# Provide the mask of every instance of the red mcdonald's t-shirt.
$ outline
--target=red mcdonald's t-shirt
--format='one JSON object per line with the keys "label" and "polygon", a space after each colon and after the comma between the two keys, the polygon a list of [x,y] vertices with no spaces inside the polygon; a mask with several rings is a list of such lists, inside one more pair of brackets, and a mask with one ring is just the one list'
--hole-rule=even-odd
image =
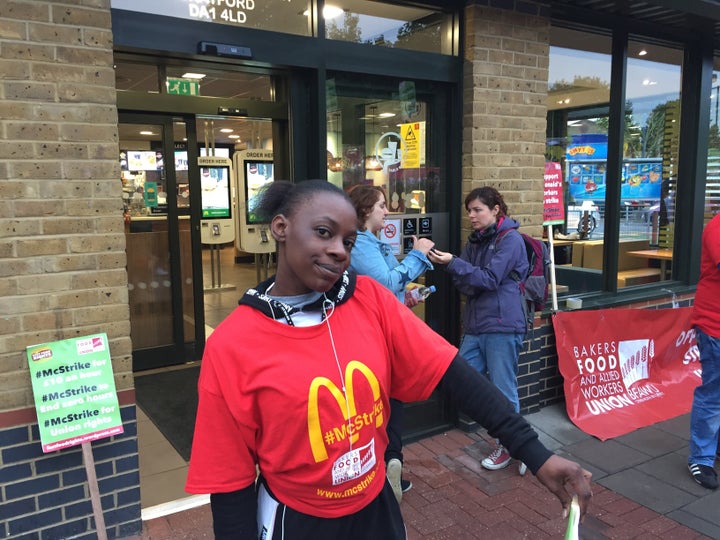
{"label": "red mcdonald's t-shirt", "polygon": [[367,277],[359,276],[354,295],[335,309],[326,322],[311,327],[293,327],[274,320],[249,306],[241,305],[213,332],[206,346],[199,383],[199,405],[186,490],[192,493],[230,492],[247,487],[256,479],[256,464],[273,493],[281,501],[297,511],[321,517],[340,517],[360,510],[379,494],[385,481],[383,456],[387,445],[386,425],[389,413],[389,396],[405,402],[427,399],[458,352],[382,286]]}

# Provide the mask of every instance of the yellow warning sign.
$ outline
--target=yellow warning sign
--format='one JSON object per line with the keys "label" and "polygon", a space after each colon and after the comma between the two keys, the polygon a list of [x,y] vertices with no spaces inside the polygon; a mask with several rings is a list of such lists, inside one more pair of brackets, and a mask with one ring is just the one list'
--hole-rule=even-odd
{"label": "yellow warning sign", "polygon": [[425,122],[413,122],[400,125],[400,134],[405,146],[401,168],[405,169],[410,168],[419,168],[421,165],[421,155],[424,150],[424,126]]}

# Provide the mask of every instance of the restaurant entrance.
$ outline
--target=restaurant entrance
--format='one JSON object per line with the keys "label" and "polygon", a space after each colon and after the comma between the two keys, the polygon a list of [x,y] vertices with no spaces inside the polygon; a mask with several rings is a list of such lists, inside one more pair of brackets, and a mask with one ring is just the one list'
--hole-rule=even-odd
{"label": "restaurant entrance", "polygon": [[196,357],[204,341],[202,301],[202,279],[195,278],[200,270],[200,244],[191,209],[190,184],[188,161],[197,160],[197,156],[188,156],[188,151],[197,153],[197,145],[192,143],[195,139],[195,118],[191,116],[121,114],[119,128],[123,215],[125,225],[131,336],[133,347],[133,370],[137,371],[183,363]]}

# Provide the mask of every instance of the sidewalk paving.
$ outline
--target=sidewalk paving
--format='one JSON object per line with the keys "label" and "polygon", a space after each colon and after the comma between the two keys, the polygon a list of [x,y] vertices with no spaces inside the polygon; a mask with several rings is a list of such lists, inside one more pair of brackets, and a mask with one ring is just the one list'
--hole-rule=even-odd
{"label": "sidewalk paving", "polygon": [[[562,404],[526,416],[539,433],[542,441],[558,454],[577,461],[593,473],[593,502],[580,530],[580,539],[693,539],[720,538],[720,491],[706,490],[692,480],[686,468],[689,415],[685,415],[603,442],[582,432],[569,421]],[[469,434],[456,429],[405,446],[405,476],[413,481],[413,488],[403,496],[402,509],[410,540],[459,540],[481,538],[497,540],[563,538],[566,522],[562,519],[560,503],[530,473],[520,477],[517,461],[501,471],[487,471],[480,466],[480,460],[493,449],[492,439],[482,430]],[[209,505],[200,507],[144,522],[142,540],[191,539],[212,538]]]}

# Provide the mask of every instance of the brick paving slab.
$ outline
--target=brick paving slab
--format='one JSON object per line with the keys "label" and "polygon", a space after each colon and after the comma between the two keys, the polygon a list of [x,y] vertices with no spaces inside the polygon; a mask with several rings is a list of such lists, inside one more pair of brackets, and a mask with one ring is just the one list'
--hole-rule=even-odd
{"label": "brick paving slab", "polygon": [[[470,540],[478,538],[501,540],[560,538],[564,533],[566,522],[561,516],[561,504],[529,472],[523,478],[517,473],[517,461],[500,471],[486,471],[478,463],[493,447],[493,440],[485,432],[469,433],[453,430],[406,445],[405,450],[405,476],[413,482],[413,489],[404,495],[402,508],[408,531],[408,540]],[[645,540],[702,540],[711,538],[602,485],[593,483],[594,497],[588,514],[581,527],[582,540],[622,539]],[[204,539],[212,537],[209,505],[144,522],[143,533],[136,540]],[[613,447],[613,453],[630,457],[629,464],[613,466],[620,472],[625,465],[636,474],[638,457],[629,447],[619,448],[617,442]],[[588,438],[579,445],[583,453],[605,460],[602,447],[592,448],[593,442],[598,445],[604,444]],[[578,443],[579,436],[564,425],[561,429],[563,437],[570,437]],[[627,442],[657,438],[657,432],[647,437],[639,435],[627,438]],[[693,496],[697,501],[708,496],[708,491]],[[657,458],[657,452],[648,453],[647,462]],[[674,425],[683,427],[683,421],[663,426],[669,430]],[[678,450],[674,442],[664,447],[669,450]]]}

